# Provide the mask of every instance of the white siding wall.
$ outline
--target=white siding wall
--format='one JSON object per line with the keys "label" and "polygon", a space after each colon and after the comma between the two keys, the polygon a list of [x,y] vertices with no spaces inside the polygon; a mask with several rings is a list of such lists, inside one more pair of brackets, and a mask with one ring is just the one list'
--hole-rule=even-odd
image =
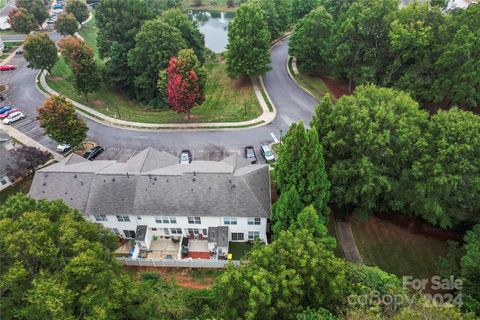
{"label": "white siding wall", "polygon": [[107,215],[107,221],[96,221],[95,216],[89,216],[88,219],[96,223],[100,223],[110,229],[117,228],[122,236],[124,236],[123,230],[131,230],[136,231],[137,225],[147,225],[151,229],[157,229],[147,233],[150,237],[154,235],[161,236],[166,235],[163,228],[168,228],[170,233],[169,236],[176,236],[170,232],[171,228],[181,228],[183,235],[187,235],[187,229],[192,228],[200,229],[201,234],[203,229],[208,229],[208,227],[227,226],[229,227],[229,240],[232,241],[231,233],[244,233],[244,241],[248,241],[248,231],[258,231],[261,240],[266,241],[266,228],[267,218],[260,218],[260,225],[249,225],[247,217],[237,217],[237,225],[232,225],[224,224],[224,217],[201,217],[201,224],[189,224],[187,216],[176,216],[176,223],[157,223],[154,216],[148,216],[144,215],[138,217],[133,215],[129,215],[130,222],[119,222],[115,215]]}

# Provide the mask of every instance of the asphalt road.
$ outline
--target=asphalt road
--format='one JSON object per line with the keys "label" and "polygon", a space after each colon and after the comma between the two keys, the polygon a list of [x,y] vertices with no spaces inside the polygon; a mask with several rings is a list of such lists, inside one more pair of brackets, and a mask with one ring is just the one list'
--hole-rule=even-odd
{"label": "asphalt road", "polygon": [[[86,118],[89,129],[88,139],[94,141],[107,149],[118,150],[131,150],[135,152],[149,146],[161,150],[174,150],[189,149],[207,153],[222,150],[229,152],[237,152],[247,145],[253,145],[257,150],[261,144],[267,144],[280,139],[281,129],[284,135],[292,123],[302,120],[308,125],[314,113],[314,109],[317,101],[298,87],[289,77],[287,72],[288,40],[284,40],[272,49],[271,71],[264,76],[264,82],[267,90],[277,109],[277,116],[271,124],[256,128],[238,130],[192,131],[177,130],[173,131],[146,131],[111,127]],[[56,143],[44,135],[38,125],[36,108],[42,105],[45,99],[35,86],[35,79],[36,71],[27,68],[25,59],[20,56],[15,56],[10,63],[17,66],[16,71],[0,72],[0,83],[6,83],[9,87],[6,98],[2,105],[12,105],[21,109],[26,113],[27,118],[12,125],[51,149]],[[58,40],[59,36],[52,32],[52,38]]]}

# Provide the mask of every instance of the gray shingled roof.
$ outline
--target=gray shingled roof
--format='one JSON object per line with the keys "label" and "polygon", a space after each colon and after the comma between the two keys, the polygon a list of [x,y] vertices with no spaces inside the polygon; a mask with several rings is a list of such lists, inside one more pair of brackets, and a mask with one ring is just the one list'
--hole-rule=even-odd
{"label": "gray shingled roof", "polygon": [[178,165],[178,158],[168,153],[149,148],[124,163],[118,163],[114,161],[88,161],[80,157],[71,156],[58,163],[40,170],[36,173],[29,193],[33,198],[62,199],[71,206],[89,215],[98,214],[162,215],[183,216],[187,215],[208,216],[269,217],[270,208],[270,190],[268,165],[250,165],[240,157],[230,157],[222,161],[195,161],[187,165]]}

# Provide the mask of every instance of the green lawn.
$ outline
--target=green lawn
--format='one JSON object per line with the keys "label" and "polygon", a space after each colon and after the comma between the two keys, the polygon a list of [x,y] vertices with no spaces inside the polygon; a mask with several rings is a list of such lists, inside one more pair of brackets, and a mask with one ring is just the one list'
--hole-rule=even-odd
{"label": "green lawn", "polygon": [[232,255],[232,259],[235,260],[239,260],[243,258],[245,254],[249,252],[252,249],[253,245],[248,243],[249,242],[230,242],[229,245],[229,251]]}
{"label": "green lawn", "polygon": [[2,54],[0,55],[0,59],[5,59],[11,53],[19,47],[22,43],[23,42],[5,42],[4,44],[4,48]]}
{"label": "green lawn", "polygon": [[8,197],[17,193],[23,193],[27,194],[29,191],[32,182],[32,178],[26,178],[22,180],[11,186],[7,187],[7,188],[0,191],[0,205],[4,203],[7,199]]}
{"label": "green lawn", "polygon": [[361,222],[352,218],[352,230],[360,253],[367,265],[376,265],[386,271],[400,276],[407,275],[417,278],[429,278],[438,273],[439,257],[447,254],[448,250],[447,242],[438,240],[433,238],[411,233],[406,229],[397,226],[387,221],[377,218],[370,218],[367,222]]}
{"label": "green lawn", "polygon": [[80,30],[79,29],[79,34],[83,37],[86,43],[94,50],[96,61],[101,64],[101,60],[98,54],[97,39],[97,28],[95,24],[95,19],[94,16],[91,20],[84,24]]}
{"label": "green lawn", "polygon": [[82,103],[97,111],[113,117],[119,117],[124,120],[149,123],[177,123],[200,122],[238,122],[252,119],[259,116],[262,112],[252,86],[249,81],[232,80],[227,77],[224,61],[207,61],[206,66],[208,77],[205,90],[206,100],[202,105],[193,109],[190,121],[185,114],[180,114],[167,110],[160,111],[145,107],[135,103],[122,94],[111,90],[106,85],[102,84],[97,92],[89,96],[89,102],[84,97],[76,92],[72,84],[72,74],[69,68],[61,58],[53,69],[54,78],[47,78],[48,85],[56,91],[74,100]]}
{"label": "green lawn", "polygon": [[[22,33],[18,33],[12,30],[0,30],[0,36],[3,35],[19,35]],[[3,0],[0,0],[1,1]]]}

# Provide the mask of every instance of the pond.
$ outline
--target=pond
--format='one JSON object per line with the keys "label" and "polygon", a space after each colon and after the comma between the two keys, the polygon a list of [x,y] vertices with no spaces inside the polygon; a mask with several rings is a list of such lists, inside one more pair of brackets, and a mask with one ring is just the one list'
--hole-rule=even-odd
{"label": "pond", "polygon": [[200,32],[205,35],[205,46],[214,52],[218,53],[226,51],[226,46],[228,42],[228,25],[231,20],[233,20],[235,13],[231,12],[200,11],[192,11],[191,14],[192,19],[198,21],[199,27]]}

